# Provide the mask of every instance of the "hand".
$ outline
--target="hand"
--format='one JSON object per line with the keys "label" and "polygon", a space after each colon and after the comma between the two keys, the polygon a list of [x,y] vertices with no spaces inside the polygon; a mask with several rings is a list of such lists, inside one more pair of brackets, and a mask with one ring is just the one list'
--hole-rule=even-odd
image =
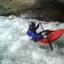
{"label": "hand", "polygon": [[39,22],[38,20],[37,24],[41,24],[40,20]]}
{"label": "hand", "polygon": [[46,34],[45,36],[44,34],[44,38],[47,38]]}
{"label": "hand", "polygon": [[41,22],[38,23],[41,24]]}

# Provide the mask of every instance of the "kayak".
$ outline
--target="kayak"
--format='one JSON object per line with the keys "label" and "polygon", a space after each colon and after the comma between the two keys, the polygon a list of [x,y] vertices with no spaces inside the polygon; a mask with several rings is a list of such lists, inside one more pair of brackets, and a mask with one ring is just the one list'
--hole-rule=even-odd
{"label": "kayak", "polygon": [[37,42],[43,44],[48,44],[49,42],[52,43],[60,37],[63,33],[63,29],[59,29],[52,31],[53,30],[48,30],[51,32],[47,35],[46,36],[48,37],[45,38],[43,38]]}

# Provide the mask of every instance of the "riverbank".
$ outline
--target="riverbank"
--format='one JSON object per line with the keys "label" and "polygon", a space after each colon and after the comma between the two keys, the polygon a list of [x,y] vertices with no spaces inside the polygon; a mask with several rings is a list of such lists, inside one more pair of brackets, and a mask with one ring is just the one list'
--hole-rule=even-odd
{"label": "riverbank", "polygon": [[[0,10],[0,16],[9,16],[9,15],[16,15],[16,16],[25,15],[26,16],[26,18],[38,19],[38,20],[47,20],[48,21],[49,20],[61,21],[61,22],[64,22],[64,3],[61,3],[61,2],[53,2],[53,1],[47,1],[47,2],[44,2],[44,3],[42,2],[42,3],[40,3],[40,5],[36,6],[36,4],[35,4],[32,1],[33,5],[32,6],[29,6],[27,7],[26,5],[28,4],[25,5],[25,6],[24,5],[21,6],[21,5],[18,5],[18,10],[17,7],[13,8],[13,6],[12,7],[7,8],[3,6],[0,6],[1,10]],[[31,2],[31,1],[30,1]],[[26,2],[25,3],[26,3]],[[16,5],[17,6],[17,5]],[[19,7],[20,6],[20,7]],[[25,6],[26,6],[26,7]],[[24,7],[24,8],[23,8]]]}

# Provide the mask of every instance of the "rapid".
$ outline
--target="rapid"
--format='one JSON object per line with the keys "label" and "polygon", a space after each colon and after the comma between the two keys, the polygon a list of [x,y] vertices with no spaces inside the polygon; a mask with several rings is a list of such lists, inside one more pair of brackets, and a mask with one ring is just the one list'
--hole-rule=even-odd
{"label": "rapid", "polygon": [[[29,22],[34,21],[36,24],[38,20],[34,19],[25,19],[20,16],[21,17],[19,17],[12,15],[8,17],[4,16],[0,16],[0,64],[64,64],[64,34],[51,45],[53,45],[54,47],[54,50],[52,51],[50,51],[50,48],[48,46],[43,48],[41,48],[40,49],[39,44],[36,43],[30,40],[30,39],[27,35],[26,33],[28,29],[28,26]],[[64,29],[64,23],[59,23],[58,21],[56,22],[52,21],[50,22],[42,21],[41,23],[44,29],[53,29],[51,30],[60,29]],[[37,32],[42,31],[42,29],[40,26],[38,30],[36,31],[39,31]],[[54,45],[58,46],[56,48]]]}

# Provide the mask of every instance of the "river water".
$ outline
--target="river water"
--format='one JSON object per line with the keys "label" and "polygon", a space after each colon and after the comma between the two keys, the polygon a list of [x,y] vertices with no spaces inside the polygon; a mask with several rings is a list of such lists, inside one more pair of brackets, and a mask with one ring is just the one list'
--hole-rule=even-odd
{"label": "river water", "polygon": [[[28,29],[28,26],[29,22],[34,21],[36,24],[38,20],[34,19],[24,19],[21,17],[11,16],[7,17],[3,16],[0,16],[0,64],[64,64],[64,34],[51,45],[55,48],[54,49],[52,52],[48,46],[43,48],[40,48],[38,44],[30,40],[30,39],[27,35],[26,33]],[[60,29],[64,29],[64,23],[61,23],[52,21],[50,22],[42,21],[41,23],[44,29],[53,29],[51,30]],[[38,28],[37,32],[42,31],[41,27],[39,27],[39,30]]]}

